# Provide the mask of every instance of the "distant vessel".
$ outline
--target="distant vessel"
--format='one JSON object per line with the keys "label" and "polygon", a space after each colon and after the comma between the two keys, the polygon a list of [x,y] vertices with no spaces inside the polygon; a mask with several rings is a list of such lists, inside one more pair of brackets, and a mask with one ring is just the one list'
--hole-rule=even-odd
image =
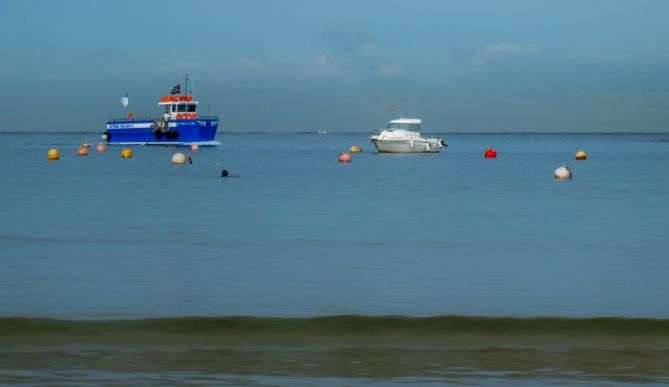
{"label": "distant vessel", "polygon": [[329,134],[329,130],[327,129],[321,129],[317,131],[317,134],[322,135]]}
{"label": "distant vessel", "polygon": [[[217,116],[197,116],[198,101],[194,100],[188,89],[188,76],[186,76],[186,95],[181,95],[180,83],[173,87],[170,95],[162,97],[158,105],[164,107],[164,114],[158,118],[136,118],[129,112],[126,118],[112,119],[107,120],[106,130],[101,138],[109,144],[130,145],[186,145],[213,146],[220,145],[220,142],[214,140],[217,130],[219,121]],[[121,99],[123,105],[128,106],[127,96]]]}
{"label": "distant vessel", "polygon": [[421,135],[421,119],[414,119],[402,118],[390,121],[387,127],[382,130],[380,134],[371,136],[370,140],[380,153],[439,153],[446,144],[439,138],[423,138]]}

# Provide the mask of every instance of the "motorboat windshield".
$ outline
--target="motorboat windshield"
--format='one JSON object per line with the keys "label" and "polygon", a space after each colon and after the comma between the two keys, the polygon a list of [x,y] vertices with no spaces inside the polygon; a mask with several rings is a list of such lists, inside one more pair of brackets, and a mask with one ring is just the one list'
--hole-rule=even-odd
{"label": "motorboat windshield", "polygon": [[420,124],[398,123],[390,123],[386,128],[386,129],[397,130],[405,130],[417,132],[420,132]]}

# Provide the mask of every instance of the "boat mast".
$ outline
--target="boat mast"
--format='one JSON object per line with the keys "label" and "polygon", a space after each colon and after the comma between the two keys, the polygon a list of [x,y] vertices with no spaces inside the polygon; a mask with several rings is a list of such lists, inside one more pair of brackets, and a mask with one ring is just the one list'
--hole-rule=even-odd
{"label": "boat mast", "polygon": [[187,96],[188,94],[188,75],[186,72],[185,77],[185,90]]}

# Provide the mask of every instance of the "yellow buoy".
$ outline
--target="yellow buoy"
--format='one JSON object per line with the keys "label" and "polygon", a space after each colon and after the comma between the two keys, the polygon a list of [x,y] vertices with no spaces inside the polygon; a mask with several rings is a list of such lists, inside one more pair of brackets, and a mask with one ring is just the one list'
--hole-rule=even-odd
{"label": "yellow buoy", "polygon": [[178,152],[180,153],[175,153],[172,158],[172,164],[177,164],[181,165],[186,164],[187,160],[187,156],[183,153]]}
{"label": "yellow buoy", "polygon": [[79,156],[87,156],[88,154],[88,147],[80,146],[82,147],[79,147],[76,153]]}
{"label": "yellow buoy", "polygon": [[121,155],[122,158],[132,158],[133,156],[132,150],[128,148],[126,148],[122,150]]}
{"label": "yellow buoy", "polygon": [[96,150],[98,153],[102,153],[106,151],[106,145],[101,143],[96,146]]}
{"label": "yellow buoy", "polygon": [[580,150],[576,152],[575,157],[576,160],[586,160],[587,156],[586,152],[582,150]]}
{"label": "yellow buoy", "polygon": [[352,147],[351,145],[350,152],[353,153],[361,153],[362,151],[361,147],[358,145],[353,145]]}
{"label": "yellow buoy", "polygon": [[49,160],[59,160],[60,156],[59,155],[59,151],[56,149],[50,149],[49,151],[48,149],[47,158]]}

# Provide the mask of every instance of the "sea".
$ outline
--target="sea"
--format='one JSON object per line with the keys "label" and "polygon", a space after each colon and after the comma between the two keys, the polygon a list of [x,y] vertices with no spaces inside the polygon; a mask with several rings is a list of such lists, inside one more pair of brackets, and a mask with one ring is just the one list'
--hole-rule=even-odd
{"label": "sea", "polygon": [[[365,133],[308,133],[219,133],[220,146],[192,150],[188,147],[132,146],[133,158],[120,158],[122,146],[108,146],[104,153],[95,152],[100,133],[0,133],[0,182],[0,384],[28,386],[59,385],[288,385],[293,386],[422,385],[539,385],[612,386],[669,385],[669,133],[439,133],[448,145],[440,154],[378,154]],[[554,171],[563,164],[571,167],[572,180],[555,180]],[[189,154],[193,164],[171,165],[174,152]],[[350,163],[339,163],[338,155],[360,144]],[[88,156],[75,155],[82,142],[92,144]],[[46,160],[50,148],[60,150],[60,160]],[[495,159],[482,157],[489,146],[498,151]],[[577,150],[587,151],[587,160],[574,160]]]}

